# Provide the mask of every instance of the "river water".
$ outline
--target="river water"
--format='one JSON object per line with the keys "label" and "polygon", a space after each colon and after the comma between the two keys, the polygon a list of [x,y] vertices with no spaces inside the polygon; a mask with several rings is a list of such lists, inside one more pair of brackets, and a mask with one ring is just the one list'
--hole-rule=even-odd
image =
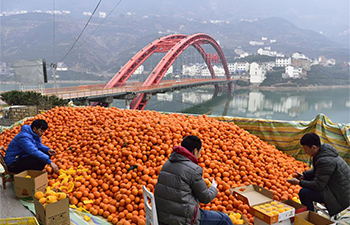
{"label": "river water", "polygon": [[[254,90],[235,90],[231,95],[226,92],[215,93],[214,86],[208,86],[204,87],[199,87],[166,93],[152,96],[145,109],[166,112],[174,112],[195,114],[255,118],[292,121],[312,121],[318,114],[322,113],[329,117],[332,122],[337,123],[350,123],[350,88],[333,88],[317,90],[294,90],[276,91]],[[15,84],[0,84],[0,91],[18,90],[19,86]],[[114,100],[112,106],[120,108],[126,108],[125,100]],[[89,83],[60,83],[58,87],[82,85]],[[46,88],[52,87],[53,83],[45,84]]]}
{"label": "river water", "polygon": [[[312,121],[318,114],[322,113],[329,117],[332,122],[337,123],[350,123],[350,90],[349,88],[302,91],[273,91],[251,90],[236,90],[230,95],[227,93],[215,93],[214,87],[198,88],[181,90],[152,96],[145,109],[158,111],[171,112],[177,112],[195,114],[204,114],[211,115],[268,119],[294,121]],[[112,105],[119,108],[125,108],[125,100],[114,100]]]}

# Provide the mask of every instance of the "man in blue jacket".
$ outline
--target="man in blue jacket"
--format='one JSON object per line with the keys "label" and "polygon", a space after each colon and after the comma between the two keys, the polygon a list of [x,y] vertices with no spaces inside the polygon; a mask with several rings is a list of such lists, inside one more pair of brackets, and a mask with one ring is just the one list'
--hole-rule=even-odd
{"label": "man in blue jacket", "polygon": [[57,165],[50,160],[50,157],[56,154],[55,150],[53,150],[46,146],[41,143],[41,137],[47,129],[49,124],[44,120],[40,119],[33,121],[31,125],[23,125],[21,129],[20,133],[15,136],[8,146],[4,159],[9,171],[15,173],[19,173],[25,170],[43,170],[46,164],[49,164],[52,168],[54,173],[58,173],[59,170]]}

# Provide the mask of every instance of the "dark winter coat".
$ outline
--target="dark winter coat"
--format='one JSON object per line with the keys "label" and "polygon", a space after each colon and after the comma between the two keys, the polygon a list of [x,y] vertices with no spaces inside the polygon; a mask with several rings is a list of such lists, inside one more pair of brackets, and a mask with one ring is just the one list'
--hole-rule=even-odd
{"label": "dark winter coat", "polygon": [[30,125],[23,125],[20,132],[15,136],[8,146],[5,156],[5,162],[8,167],[10,165],[21,157],[23,158],[28,156],[32,156],[45,163],[50,164],[51,162],[50,157],[47,153],[50,148],[46,146],[41,143],[41,138],[36,134],[32,130]]}
{"label": "dark winter coat", "polygon": [[159,224],[178,225],[188,225],[192,224],[199,225],[200,223],[199,218],[200,220],[199,202],[204,203],[208,203],[214,199],[217,194],[217,190],[212,186],[208,189],[202,177],[203,171],[201,167],[196,164],[196,160],[192,154],[186,149],[182,147],[176,146],[173,153],[170,156],[168,161],[163,165],[158,178],[158,183],[156,184],[154,193],[155,197]]}
{"label": "dark winter coat", "polygon": [[317,155],[313,156],[313,169],[303,172],[304,180],[300,181],[300,186],[316,191],[321,192],[326,207],[331,217],[350,206],[350,168],[348,164],[339,156],[337,150],[329,144],[323,144],[320,149]]}

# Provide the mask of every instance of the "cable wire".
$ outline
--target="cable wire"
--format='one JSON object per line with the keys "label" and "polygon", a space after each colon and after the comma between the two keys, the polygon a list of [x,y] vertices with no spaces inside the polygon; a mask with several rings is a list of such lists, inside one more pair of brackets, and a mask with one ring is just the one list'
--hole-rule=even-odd
{"label": "cable wire", "polygon": [[98,4],[97,5],[94,10],[89,19],[85,25],[83,29],[73,44],[69,50],[66,54],[60,61],[63,61],[66,56],[70,53],[78,41],[88,25],[92,18],[99,6],[102,0],[99,0]]}
{"label": "cable wire", "polygon": [[119,1],[114,7],[102,21],[96,28],[95,30],[91,32],[87,38],[73,51],[70,53],[73,53],[81,47],[91,36],[91,35],[95,33],[96,31],[105,21],[113,12],[123,0],[119,0]]}
{"label": "cable wire", "polygon": [[52,58],[53,62],[55,62],[55,44],[56,36],[55,38],[56,34],[55,21],[55,0],[53,0],[53,44],[52,55],[53,53]]}

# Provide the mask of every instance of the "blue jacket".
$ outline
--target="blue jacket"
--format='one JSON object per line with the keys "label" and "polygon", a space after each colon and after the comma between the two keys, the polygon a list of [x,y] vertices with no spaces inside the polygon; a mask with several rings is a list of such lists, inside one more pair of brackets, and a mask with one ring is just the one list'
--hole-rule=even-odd
{"label": "blue jacket", "polygon": [[30,125],[23,125],[21,129],[20,133],[15,136],[8,146],[5,156],[5,162],[7,166],[11,165],[14,162],[20,157],[24,157],[31,156],[36,158],[43,162],[49,164],[51,163],[50,156],[46,154],[50,148],[46,146],[41,143],[41,138],[36,134],[32,130]]}

